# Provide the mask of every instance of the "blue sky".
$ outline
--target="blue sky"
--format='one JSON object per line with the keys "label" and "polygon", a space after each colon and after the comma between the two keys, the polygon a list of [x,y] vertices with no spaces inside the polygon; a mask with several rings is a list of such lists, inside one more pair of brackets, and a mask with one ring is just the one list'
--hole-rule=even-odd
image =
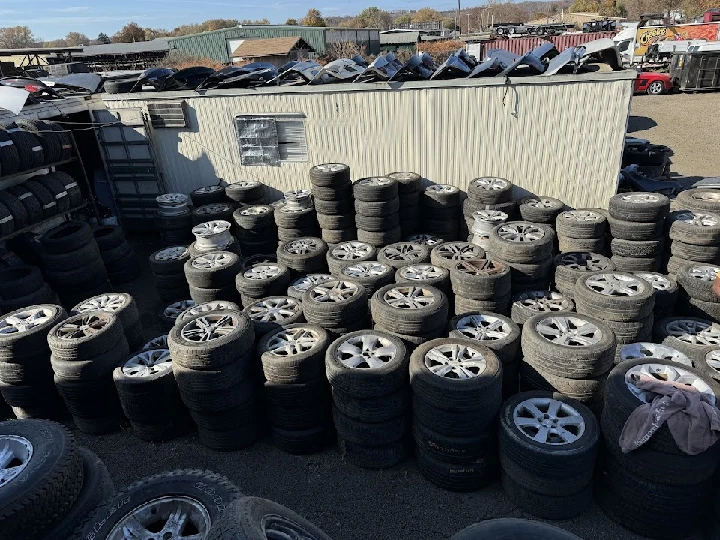
{"label": "blue sky", "polygon": [[125,0],[121,2],[108,0],[23,0],[0,0],[0,26],[29,26],[36,37],[48,40],[61,38],[71,31],[83,32],[93,39],[101,32],[111,35],[128,22],[133,21],[144,27],[163,28],[171,29],[182,24],[195,23],[214,18],[239,19],[258,19],[267,18],[274,24],[284,23],[287,18],[301,18],[309,7],[317,7],[325,16],[354,15],[371,4],[384,9],[417,9],[426,5],[441,10],[454,9],[457,3],[452,0],[438,0],[431,3],[426,0],[382,0],[378,1],[348,0],[335,3],[331,0],[316,0],[315,5],[293,0],[272,0],[264,3],[258,0],[240,0],[236,2],[224,0]]}

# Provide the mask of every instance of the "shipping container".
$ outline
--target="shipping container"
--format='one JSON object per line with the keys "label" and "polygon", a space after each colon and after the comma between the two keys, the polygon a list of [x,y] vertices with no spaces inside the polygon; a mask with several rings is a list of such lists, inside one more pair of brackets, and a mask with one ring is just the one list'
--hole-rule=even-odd
{"label": "shipping container", "polygon": [[720,50],[694,51],[674,54],[670,68],[670,75],[673,80],[673,84],[681,91],[703,91],[720,90]]}

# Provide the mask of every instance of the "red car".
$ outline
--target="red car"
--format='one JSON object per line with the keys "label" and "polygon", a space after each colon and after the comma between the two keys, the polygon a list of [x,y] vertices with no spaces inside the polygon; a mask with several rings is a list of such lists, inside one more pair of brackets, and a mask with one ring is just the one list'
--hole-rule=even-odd
{"label": "red car", "polygon": [[668,93],[672,91],[673,85],[671,77],[667,74],[654,72],[646,72],[640,71],[634,82],[634,93],[645,93],[649,95],[658,95]]}

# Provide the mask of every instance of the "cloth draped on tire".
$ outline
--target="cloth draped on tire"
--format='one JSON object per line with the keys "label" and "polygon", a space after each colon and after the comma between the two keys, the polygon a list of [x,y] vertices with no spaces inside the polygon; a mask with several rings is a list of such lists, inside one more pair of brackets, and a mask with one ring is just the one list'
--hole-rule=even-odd
{"label": "cloth draped on tire", "polygon": [[671,381],[661,381],[651,377],[640,375],[631,375],[632,384],[638,388],[656,394],[651,403],[644,403],[635,409],[628,418],[621,433],[619,443],[623,453],[628,453],[645,444],[662,425],[667,422],[668,428],[680,450],[689,455],[698,455],[714,445],[720,436],[720,413],[695,387],[675,383]]}

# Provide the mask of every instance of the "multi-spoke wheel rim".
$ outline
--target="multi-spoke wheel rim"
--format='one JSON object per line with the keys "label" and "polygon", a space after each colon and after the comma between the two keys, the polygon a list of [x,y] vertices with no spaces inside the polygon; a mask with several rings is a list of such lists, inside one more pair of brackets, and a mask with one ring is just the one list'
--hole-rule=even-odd
{"label": "multi-spoke wheel rim", "polygon": [[177,260],[187,256],[189,252],[187,247],[183,246],[174,246],[162,250],[155,253],[154,258],[160,261]]}
{"label": "multi-spoke wheel rim", "polygon": [[357,278],[362,277],[372,277],[385,275],[390,271],[390,267],[384,264],[376,262],[362,262],[354,265],[350,265],[342,269],[341,273],[349,277],[353,277]]}
{"label": "multi-spoke wheel rim", "polygon": [[232,209],[230,206],[224,203],[217,203],[205,205],[197,209],[197,213],[202,215],[205,214],[215,214],[219,213],[226,212]]}
{"label": "multi-spoke wheel rim", "polygon": [[696,280],[710,282],[714,281],[717,275],[720,270],[717,266],[703,265],[697,265],[689,268],[687,272],[689,276]]}
{"label": "multi-spoke wheel rim", "polygon": [[58,338],[66,340],[79,339],[94,335],[102,331],[110,323],[110,315],[102,312],[92,312],[85,315],[79,316],[68,319],[55,331]]}
{"label": "multi-spoke wheel rim", "polygon": [[107,536],[107,540],[124,540],[128,538],[134,538],[146,540],[172,540],[176,539],[189,540],[202,540],[208,535],[211,524],[211,520],[208,510],[197,500],[187,496],[167,496],[151,500],[134,509],[120,519]]}
{"label": "multi-spoke wheel rim", "polygon": [[30,441],[24,437],[13,435],[0,435],[0,495],[2,492],[2,488],[23,472],[28,465],[33,456],[34,451],[34,447]]}
{"label": "multi-spoke wheel rim", "polygon": [[714,350],[707,353],[704,360],[705,360],[706,364],[716,375],[720,374],[720,350]]}
{"label": "multi-spoke wheel rim", "polygon": [[300,311],[300,307],[297,301],[290,297],[282,297],[280,298],[267,298],[254,303],[247,308],[249,316],[253,321],[270,322],[281,322],[296,315]]}
{"label": "multi-spoke wheel rim", "polygon": [[172,207],[173,206],[186,205],[188,199],[186,195],[178,193],[168,193],[156,197],[156,202],[159,204]]}
{"label": "multi-spoke wheel rim", "polygon": [[179,313],[176,317],[178,322],[180,322],[195,315],[212,311],[217,311],[238,310],[238,305],[232,302],[219,300],[202,303],[197,305],[191,300],[182,302],[190,302],[189,307]]}
{"label": "multi-spoke wheel rim", "polygon": [[247,270],[242,274],[245,278],[253,280],[267,280],[275,278],[280,274],[281,270],[279,266],[274,264],[262,265],[264,264],[258,264]]}
{"label": "multi-spoke wheel rim", "polygon": [[376,369],[384,367],[397,356],[397,348],[395,344],[387,338],[371,332],[365,333],[347,338],[338,345],[336,355],[337,360],[346,367],[354,369]]}
{"label": "multi-spoke wheel rim", "polygon": [[452,343],[450,344],[445,344],[434,347],[425,354],[424,363],[428,370],[436,376],[453,379],[465,380],[475,378],[483,374],[487,368],[487,361],[483,354],[478,350],[472,347],[462,344]]}
{"label": "multi-spoke wheel rim", "polygon": [[654,290],[658,290],[665,291],[673,289],[673,284],[667,277],[660,274],[650,273],[637,272],[633,274],[651,284]]}
{"label": "multi-spoke wheel rim", "polygon": [[430,234],[421,233],[421,234],[412,235],[406,239],[406,242],[428,246],[432,246],[443,243],[444,241],[443,239],[437,236]]}
{"label": "multi-spoke wheel rim", "polygon": [[138,378],[147,377],[168,372],[172,370],[172,361],[169,350],[165,349],[154,349],[143,351],[133,356],[126,361],[122,367],[123,374],[129,377]]}
{"label": "multi-spoke wheel rim", "polygon": [[545,231],[533,224],[517,223],[501,224],[496,228],[496,232],[499,237],[506,241],[518,243],[526,243],[538,241],[545,236]]}
{"label": "multi-spoke wheel rim", "polygon": [[322,164],[314,166],[314,169],[321,172],[339,172],[347,169],[347,165],[336,163],[325,163],[327,164]]}
{"label": "multi-spoke wheel rim", "polygon": [[528,198],[522,201],[522,204],[535,208],[549,209],[554,208],[558,205],[555,200],[539,197],[541,198]]}
{"label": "multi-spoke wheel rim", "polygon": [[0,336],[15,334],[25,333],[38,326],[45,324],[53,319],[57,313],[57,308],[52,306],[31,308],[14,314],[6,316],[0,319]]}
{"label": "multi-spoke wheel rim", "polygon": [[483,257],[483,253],[479,247],[473,244],[466,242],[447,242],[440,245],[435,248],[435,253],[444,259],[454,261],[479,259]]}
{"label": "multi-spoke wheel rim", "polygon": [[230,265],[233,261],[233,257],[228,253],[208,253],[195,258],[191,262],[191,267],[198,269],[207,269],[207,270],[224,267]]}
{"label": "multi-spoke wheel rim", "polygon": [[621,199],[624,201],[641,204],[645,204],[656,203],[662,199],[657,194],[647,193],[630,193],[621,196]]}
{"label": "multi-spoke wheel rim", "polygon": [[207,186],[199,188],[194,191],[194,193],[199,194],[208,194],[215,193],[220,191],[224,191],[224,187],[217,185],[213,186]]}
{"label": "multi-spoke wheel rim", "polygon": [[229,185],[226,189],[235,190],[239,188],[251,188],[259,186],[261,182],[254,180],[241,180]]}
{"label": "multi-spoke wheel rim", "polygon": [[239,326],[241,320],[233,314],[209,313],[206,315],[198,317],[186,323],[181,329],[180,333],[182,338],[188,341],[195,342],[209,342],[223,337],[231,333]]}
{"label": "multi-spoke wheel rim", "polygon": [[487,276],[499,274],[506,269],[505,265],[499,262],[485,259],[458,262],[455,269],[466,274],[478,276]]}
{"label": "multi-spoke wheel rim", "polygon": [[643,376],[653,378],[662,381],[672,382],[693,387],[707,399],[710,403],[715,404],[715,395],[711,387],[701,378],[680,366],[673,366],[662,364],[648,363],[634,366],[627,371],[625,375],[625,381],[629,391],[640,400],[646,403],[650,403],[657,394],[649,391],[638,388],[634,383],[634,378]]}
{"label": "multi-spoke wheel rim", "polygon": [[599,221],[603,216],[595,212],[590,211],[586,210],[573,210],[569,211],[566,211],[560,214],[560,218],[568,221],[579,222],[586,222]]}
{"label": "multi-spoke wheel rim", "polygon": [[444,278],[445,274],[444,269],[440,267],[428,264],[421,264],[419,265],[411,265],[405,266],[400,269],[399,274],[402,278],[411,281],[425,281]]}
{"label": "multi-spoke wheel rim", "polygon": [[411,261],[423,257],[424,251],[418,246],[411,243],[400,243],[384,247],[383,250],[383,254],[388,260],[395,261]]}
{"label": "multi-spoke wheel rim", "polygon": [[142,347],[142,351],[154,350],[159,349],[168,349],[168,335],[166,334],[157,337],[153,339],[148,342]]}
{"label": "multi-spoke wheel rim", "polygon": [[436,300],[435,295],[431,290],[417,286],[399,286],[391,288],[384,293],[383,298],[384,302],[391,307],[398,309],[408,310],[421,309],[434,304]]}
{"label": "multi-spoke wheel rim", "polygon": [[222,220],[214,220],[196,225],[192,228],[192,232],[196,237],[207,238],[227,232],[231,226],[229,222]]}
{"label": "multi-spoke wheel rim", "polygon": [[271,210],[267,206],[261,205],[254,205],[252,206],[248,206],[241,209],[239,213],[245,216],[253,216],[269,214]]}
{"label": "multi-spoke wheel rim", "polygon": [[267,351],[277,356],[284,357],[289,357],[298,355],[307,352],[316,346],[320,341],[320,335],[317,331],[310,327],[297,327],[284,329],[274,334],[269,340],[267,344]]}
{"label": "multi-spoke wheel rim", "polygon": [[302,238],[290,242],[283,248],[285,252],[295,255],[306,255],[317,251],[320,247],[320,245],[316,239],[312,238]]}
{"label": "multi-spoke wheel rim", "polygon": [[481,314],[473,314],[462,317],[458,320],[455,326],[456,330],[468,338],[480,341],[493,341],[507,338],[512,333],[512,327],[508,322],[500,318],[494,316]]}
{"label": "multi-spoke wheel rim", "polygon": [[632,297],[643,293],[647,287],[646,282],[634,276],[625,274],[614,274],[609,273],[605,274],[597,274],[589,276],[584,282],[587,288],[604,296],[625,297]]}
{"label": "multi-spoke wheel rim", "polygon": [[443,184],[433,184],[435,185],[428,186],[425,191],[436,193],[442,193],[447,194],[454,193],[459,191],[457,187],[451,185]]}
{"label": "multi-spoke wheel rim", "polygon": [[310,298],[312,302],[327,303],[345,302],[360,294],[360,290],[357,284],[351,282],[338,280],[332,280],[317,285],[310,290]]}
{"label": "multi-spoke wheel rim", "polygon": [[510,186],[510,182],[505,179],[497,177],[480,177],[473,180],[472,185],[478,187],[485,190],[497,191],[505,189]]}
{"label": "multi-spoke wheel rim", "polygon": [[360,180],[356,183],[359,185],[378,186],[384,186],[389,185],[395,181],[387,177],[369,177]]}
{"label": "multi-spoke wheel rim", "polygon": [[687,211],[676,215],[674,218],[675,221],[681,221],[686,224],[698,227],[712,227],[720,224],[720,220],[715,216],[708,214],[692,212],[693,211]]}
{"label": "multi-spoke wheel rim", "polygon": [[577,317],[565,316],[552,316],[544,318],[537,322],[536,327],[538,334],[546,340],[556,345],[572,347],[588,347],[599,343],[603,337],[602,332],[596,325],[586,320]]}
{"label": "multi-spoke wheel rim", "polygon": [[114,312],[124,307],[127,303],[127,296],[116,294],[106,294],[104,295],[100,295],[87,300],[75,307],[75,311],[80,312],[91,311],[96,310]]}
{"label": "multi-spoke wheel rim", "polygon": [[315,285],[317,285],[325,282],[334,279],[332,275],[326,274],[310,274],[305,276],[304,276],[297,279],[291,284],[291,288],[298,291],[303,293]]}
{"label": "multi-spoke wheel rim", "polygon": [[580,413],[576,409],[561,401],[549,398],[531,398],[518,403],[513,412],[513,422],[517,429],[527,437],[539,443],[557,446],[572,444],[582,437],[585,431],[585,421]]}
{"label": "multi-spoke wheel rim", "polygon": [[170,304],[163,310],[163,315],[167,317],[172,319],[176,319],[180,315],[190,308],[192,308],[195,306],[195,302],[192,300],[180,300],[182,301],[177,301]]}
{"label": "multi-spoke wheel rim", "polygon": [[531,310],[541,313],[563,311],[570,309],[570,305],[566,298],[560,293],[548,291],[528,291],[522,293],[518,296],[516,301]]}
{"label": "multi-spoke wheel rim", "polygon": [[388,175],[388,177],[398,180],[405,180],[405,181],[418,179],[418,175],[414,173],[408,172],[395,172]]}
{"label": "multi-spoke wheel rim", "polygon": [[369,257],[372,253],[372,246],[363,242],[355,241],[349,241],[338,244],[331,252],[331,256],[336,259],[348,261],[349,260],[357,260]]}
{"label": "multi-spoke wheel rim", "polygon": [[665,331],[671,336],[684,342],[695,345],[720,345],[720,327],[707,322],[688,319],[680,319],[669,321],[665,326]]}
{"label": "multi-spoke wheel rim", "polygon": [[622,346],[620,353],[620,361],[626,361],[647,358],[653,358],[671,361],[677,363],[692,366],[692,361],[684,354],[677,350],[662,344],[658,344],[647,342],[638,342]]}
{"label": "multi-spoke wheel rim", "polygon": [[580,252],[569,252],[561,255],[559,259],[560,265],[576,270],[585,271],[600,271],[610,269],[610,261],[606,258],[595,254]]}
{"label": "multi-spoke wheel rim", "polygon": [[477,221],[478,220],[484,223],[488,223],[499,224],[505,222],[509,217],[507,213],[501,211],[491,210],[479,210],[472,213],[472,217]]}

